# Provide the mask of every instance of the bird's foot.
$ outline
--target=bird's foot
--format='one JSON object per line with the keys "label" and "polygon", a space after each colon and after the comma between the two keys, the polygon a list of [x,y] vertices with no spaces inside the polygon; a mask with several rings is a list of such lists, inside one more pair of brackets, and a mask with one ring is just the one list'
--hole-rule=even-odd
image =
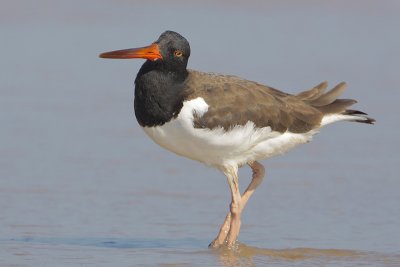
{"label": "bird's foot", "polygon": [[221,243],[217,240],[216,239],[212,241],[208,246],[208,248],[212,249],[216,249],[222,246],[224,244],[222,243]]}
{"label": "bird's foot", "polygon": [[236,250],[239,246],[239,241],[237,240],[234,242],[228,242],[228,240],[226,239],[222,241],[222,242],[216,239],[209,244],[208,248],[211,249],[221,249]]}
{"label": "bird's foot", "polygon": [[231,218],[231,213],[229,212],[226,217],[221,227],[217,237],[209,244],[209,248],[217,248],[224,245],[226,242],[227,237],[230,230]]}

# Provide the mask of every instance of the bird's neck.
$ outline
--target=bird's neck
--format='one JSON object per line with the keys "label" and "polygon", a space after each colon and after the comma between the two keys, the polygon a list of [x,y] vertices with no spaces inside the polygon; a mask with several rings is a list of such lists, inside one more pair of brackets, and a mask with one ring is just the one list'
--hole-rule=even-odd
{"label": "bird's neck", "polygon": [[176,117],[179,113],[183,105],[184,97],[184,82],[188,75],[187,70],[181,71],[169,71],[161,67],[154,66],[154,62],[147,61],[140,70],[135,81],[135,97],[134,101],[135,115],[140,125],[144,127],[160,126]]}

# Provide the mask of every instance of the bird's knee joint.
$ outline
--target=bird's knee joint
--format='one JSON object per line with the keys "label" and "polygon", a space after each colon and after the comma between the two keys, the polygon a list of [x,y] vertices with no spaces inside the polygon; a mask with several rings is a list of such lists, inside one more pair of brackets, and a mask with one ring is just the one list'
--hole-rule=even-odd
{"label": "bird's knee joint", "polygon": [[230,206],[230,211],[233,217],[238,216],[241,214],[242,208],[241,204],[239,203],[231,203]]}
{"label": "bird's knee joint", "polygon": [[253,176],[254,178],[263,179],[263,178],[265,174],[265,170],[264,166],[258,163],[256,163],[252,166]]}

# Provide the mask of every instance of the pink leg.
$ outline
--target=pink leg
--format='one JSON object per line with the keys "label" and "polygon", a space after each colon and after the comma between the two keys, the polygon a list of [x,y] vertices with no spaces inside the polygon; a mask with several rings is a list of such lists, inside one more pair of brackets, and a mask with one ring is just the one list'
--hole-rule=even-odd
{"label": "pink leg", "polygon": [[227,216],[226,216],[224,221],[216,238],[209,244],[209,248],[217,248],[224,244],[230,228],[231,218],[231,212],[228,212]]}
{"label": "pink leg", "polygon": [[230,212],[231,216],[230,223],[230,228],[226,240],[228,247],[232,247],[236,241],[240,230],[241,222],[241,215],[243,208],[242,203],[242,199],[239,188],[238,177],[237,172],[237,168],[228,168],[225,172],[231,192],[231,198],[232,196],[230,207]]}
{"label": "pink leg", "polygon": [[[238,199],[236,196],[236,204],[233,203],[233,196],[231,183],[229,179],[230,174],[226,174],[228,179],[228,182],[230,186],[232,195],[232,200],[230,212],[227,215],[220,229],[218,236],[213,240],[209,246],[211,248],[216,248],[222,245],[226,242],[228,246],[232,246],[236,240],[239,232],[240,226],[240,217],[241,213],[248,201],[251,196],[254,192],[256,188],[260,185],[264,176],[265,172],[263,165],[256,161],[247,164],[252,168],[253,175],[252,176],[252,180],[249,185],[240,199],[240,204],[241,205],[237,206]],[[235,223],[235,229],[231,232],[232,218],[232,207],[237,215],[235,215],[238,219]],[[235,184],[233,184],[233,192],[235,192]],[[238,184],[236,181],[237,187],[237,191],[239,193]],[[237,170],[235,174],[237,180]]]}

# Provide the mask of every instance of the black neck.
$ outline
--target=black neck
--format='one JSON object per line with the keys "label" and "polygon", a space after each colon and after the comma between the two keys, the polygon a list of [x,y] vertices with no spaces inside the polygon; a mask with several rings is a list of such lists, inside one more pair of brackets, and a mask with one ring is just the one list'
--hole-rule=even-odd
{"label": "black neck", "polygon": [[162,62],[158,62],[146,61],[141,68],[135,80],[135,93],[134,106],[136,118],[141,126],[144,127],[160,126],[164,124],[177,116],[182,108],[184,99],[183,92],[184,88],[183,84],[188,75],[186,68],[183,70],[171,71],[166,70]]}

